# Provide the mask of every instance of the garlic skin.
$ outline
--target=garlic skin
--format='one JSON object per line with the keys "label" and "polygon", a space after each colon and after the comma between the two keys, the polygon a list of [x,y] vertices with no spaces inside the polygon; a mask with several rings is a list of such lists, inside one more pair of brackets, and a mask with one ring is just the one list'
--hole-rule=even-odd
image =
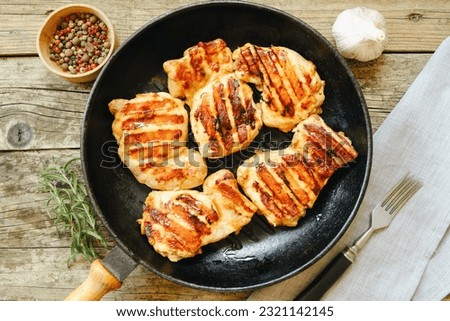
{"label": "garlic skin", "polygon": [[359,61],[366,62],[375,59],[381,55],[387,43],[387,37],[385,19],[377,10],[365,7],[357,7],[345,10],[339,14],[332,28],[332,34],[336,43],[337,49],[345,58],[354,59]]}

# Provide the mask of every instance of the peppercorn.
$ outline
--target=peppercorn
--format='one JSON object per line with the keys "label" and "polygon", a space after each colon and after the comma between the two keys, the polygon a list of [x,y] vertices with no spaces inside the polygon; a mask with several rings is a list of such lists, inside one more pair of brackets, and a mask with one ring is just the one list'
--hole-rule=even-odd
{"label": "peppercorn", "polygon": [[100,20],[96,15],[85,13],[80,14],[72,14],[68,16],[58,25],[56,30],[49,45],[50,51],[50,59],[56,63],[62,70],[73,74],[86,72],[94,69],[103,62],[111,47],[111,43],[108,40],[107,31],[108,29],[105,23]]}

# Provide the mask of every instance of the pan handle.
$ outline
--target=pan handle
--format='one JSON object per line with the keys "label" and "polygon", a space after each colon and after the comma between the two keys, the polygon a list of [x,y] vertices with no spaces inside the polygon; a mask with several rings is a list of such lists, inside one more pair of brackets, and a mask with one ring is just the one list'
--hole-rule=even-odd
{"label": "pan handle", "polygon": [[122,283],[111,273],[106,269],[99,259],[96,259],[91,265],[90,271],[88,276],[86,280],[71,293],[65,299],[65,301],[97,301],[101,299],[106,294],[121,287]]}
{"label": "pan handle", "polygon": [[118,245],[111,250],[106,257],[101,260],[97,259],[92,263],[89,274],[85,281],[68,296],[64,299],[67,301],[96,301],[100,300],[104,295],[121,287],[122,285],[122,281],[134,270],[138,263],[133,259],[123,250]]}

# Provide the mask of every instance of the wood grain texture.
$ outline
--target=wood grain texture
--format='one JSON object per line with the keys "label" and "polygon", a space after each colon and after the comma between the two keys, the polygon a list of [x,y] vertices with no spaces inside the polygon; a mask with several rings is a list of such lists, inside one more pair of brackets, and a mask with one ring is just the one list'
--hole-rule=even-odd
{"label": "wood grain texture", "polygon": [[[428,2],[415,0],[396,2],[394,6],[392,1],[384,0],[380,1],[374,0],[361,2],[357,0],[340,1],[335,3],[327,0],[312,1],[306,0],[253,0],[253,2],[274,7],[286,11],[303,20],[319,31],[332,42],[331,29],[337,15],[343,10],[357,6],[362,5],[379,10],[386,18],[389,40],[387,51],[392,52],[408,52],[412,51],[431,52],[447,37],[450,26],[450,2],[442,0],[433,0],[432,5]],[[37,32],[50,12],[59,7],[71,1],[41,1],[7,0],[0,3],[0,18],[2,28],[0,30],[0,56],[29,55],[36,54],[35,44]],[[179,7],[197,2],[186,0],[155,0],[151,1],[141,0],[126,1],[116,0],[87,0],[82,3],[94,5],[106,13],[116,27],[120,40],[123,40],[146,23],[159,16]]]}
{"label": "wood grain texture", "polygon": [[[61,165],[73,157],[79,157],[80,130],[84,109],[93,83],[77,84],[67,82],[48,72],[37,57],[35,46],[37,31],[51,11],[72,1],[2,0],[0,5],[0,173],[2,178],[0,182],[0,300],[61,300],[86,279],[91,264],[81,259],[68,269],[65,262],[70,252],[70,243],[67,238],[58,236],[51,217],[46,213],[45,204],[47,197],[39,185],[39,173],[52,164]],[[252,0],[257,3],[268,5],[286,11],[303,20],[319,31],[332,43],[331,27],[336,17],[342,10],[362,4],[379,10],[386,17],[389,41],[385,54],[369,63],[348,62],[363,91],[369,110],[374,131],[377,129],[404,94],[450,29],[450,1],[439,0],[431,2],[412,0],[398,2],[369,0],[363,2],[356,0],[338,1],[320,0]],[[227,293],[218,293],[188,288],[168,281],[139,266],[124,282],[121,288],[106,295],[104,300],[242,300],[248,298],[249,292]],[[83,3],[94,5],[106,13],[116,27],[120,40],[123,41],[135,31],[156,17],[169,11],[197,1],[179,0],[133,0],[129,1],[111,0],[87,0]],[[101,231],[112,248],[114,241],[103,227]],[[106,255],[107,251],[99,247],[100,256]]]}

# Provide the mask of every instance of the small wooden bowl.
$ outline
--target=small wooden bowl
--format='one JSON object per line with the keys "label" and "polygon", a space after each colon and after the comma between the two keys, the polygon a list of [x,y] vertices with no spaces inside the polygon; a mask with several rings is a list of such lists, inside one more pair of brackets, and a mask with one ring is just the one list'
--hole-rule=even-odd
{"label": "small wooden bowl", "polygon": [[[60,8],[51,13],[42,26],[38,34],[36,46],[39,56],[44,64],[50,71],[66,80],[79,83],[93,81],[97,76],[101,69],[110,58],[113,52],[118,47],[118,37],[112,24],[108,17],[100,10],[89,5],[79,4],[71,4]],[[55,62],[50,59],[50,46],[51,40],[59,25],[63,22],[66,17],[72,14],[81,14],[83,13],[88,13],[93,14],[107,25],[108,29],[108,39],[111,44],[110,50],[104,60],[96,68],[86,72],[73,74],[71,72],[62,70],[60,66]]]}

